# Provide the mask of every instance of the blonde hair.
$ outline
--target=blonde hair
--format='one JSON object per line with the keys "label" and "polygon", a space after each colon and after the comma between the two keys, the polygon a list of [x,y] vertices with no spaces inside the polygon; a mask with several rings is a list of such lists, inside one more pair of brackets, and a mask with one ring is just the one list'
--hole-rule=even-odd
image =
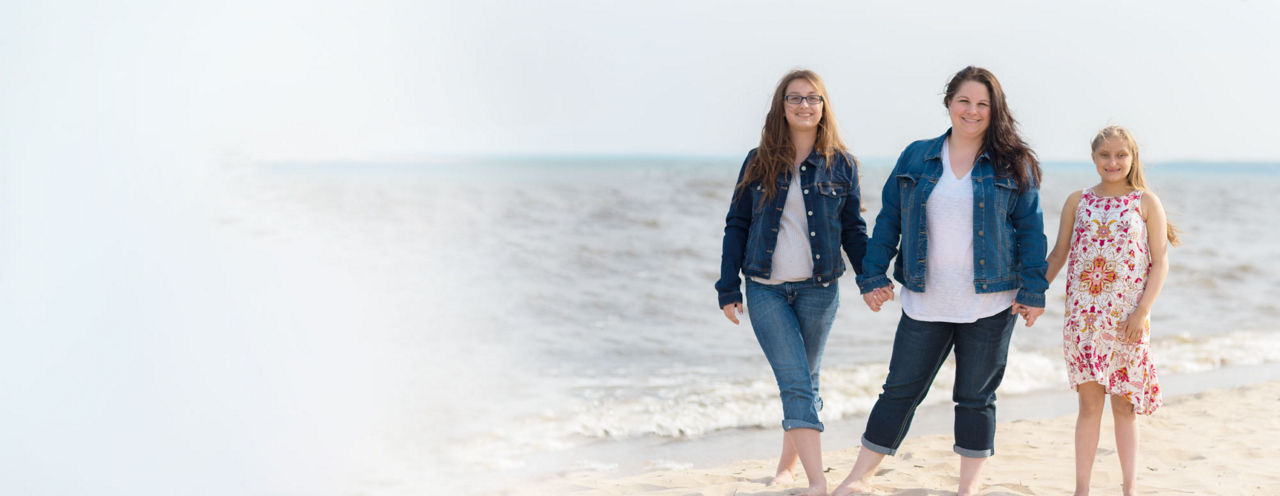
{"label": "blonde hair", "polygon": [[[1091,152],[1096,152],[1106,139],[1112,139],[1121,140],[1128,149],[1132,158],[1131,167],[1126,177],[1126,181],[1129,186],[1137,190],[1144,191],[1150,190],[1145,181],[1144,170],[1139,154],[1138,144],[1130,131],[1123,127],[1116,125],[1112,125],[1104,128],[1098,132],[1091,142]],[[1166,217],[1167,239],[1172,247],[1181,244],[1178,236],[1179,231]]]}

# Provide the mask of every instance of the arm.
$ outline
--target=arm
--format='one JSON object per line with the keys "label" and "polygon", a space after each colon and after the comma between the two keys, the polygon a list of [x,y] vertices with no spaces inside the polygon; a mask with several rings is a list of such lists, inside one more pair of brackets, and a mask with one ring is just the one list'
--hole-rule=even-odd
{"label": "arm", "polygon": [[1082,194],[1079,190],[1069,195],[1063,207],[1060,218],[1060,223],[1057,238],[1053,249],[1049,254],[1047,261],[1048,265],[1045,281],[1052,282],[1066,263],[1070,249],[1070,244],[1072,240],[1072,234],[1074,230],[1075,214]]}
{"label": "arm", "polygon": [[1152,308],[1161,291],[1169,269],[1167,249],[1167,218],[1161,202],[1153,193],[1147,191],[1143,193],[1141,206],[1147,226],[1149,252],[1151,264],[1142,297],[1133,311],[1121,325],[1125,333],[1121,340],[1128,342],[1136,342],[1140,341]]}
{"label": "arm", "polygon": [[1043,213],[1040,206],[1038,185],[1033,185],[1025,191],[1020,192],[1010,216],[1018,253],[1018,259],[1021,266],[1020,278],[1021,284],[1013,305],[1012,312],[1022,314],[1027,326],[1032,326],[1039,316],[1044,313],[1045,296],[1048,286],[1046,275],[1047,264],[1046,260],[1047,242],[1043,225]]}
{"label": "arm", "polygon": [[[748,232],[751,223],[752,209],[750,192],[745,190],[740,192],[735,190],[726,219],[722,248],[720,278],[715,284],[718,294],[719,304],[728,319],[736,324],[737,320],[730,312],[730,306],[740,314],[743,299],[739,275],[745,254]],[[738,175],[738,180],[735,185],[741,182],[745,169],[755,154],[754,150],[747,155]]]}
{"label": "arm", "polygon": [[862,262],[862,271],[856,278],[861,293],[865,295],[881,287],[891,287],[892,285],[886,274],[891,260],[898,254],[898,245],[901,234],[900,193],[898,189],[897,175],[905,168],[910,146],[900,156],[896,165],[887,178],[881,194],[881,209],[877,216],[872,236],[867,242],[866,253]]}
{"label": "arm", "polygon": [[850,162],[851,189],[840,214],[841,224],[841,243],[855,274],[861,274],[863,270],[863,262],[867,247],[867,240],[866,223],[861,214],[860,187],[858,164],[846,156],[846,160]]}
{"label": "arm", "polygon": [[1020,277],[1022,286],[1014,300],[1019,304],[1029,307],[1043,309],[1045,302],[1045,295],[1048,285],[1046,277],[1047,261],[1046,263],[1047,242],[1043,225],[1043,213],[1039,203],[1039,192],[1037,187],[1032,187],[1019,194],[1016,204],[1010,215],[1021,268]]}

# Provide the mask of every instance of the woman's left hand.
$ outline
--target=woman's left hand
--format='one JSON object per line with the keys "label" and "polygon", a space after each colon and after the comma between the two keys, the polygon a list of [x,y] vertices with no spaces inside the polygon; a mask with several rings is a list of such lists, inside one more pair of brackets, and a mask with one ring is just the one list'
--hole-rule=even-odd
{"label": "woman's left hand", "polygon": [[1026,322],[1025,326],[1029,327],[1033,325],[1039,316],[1044,313],[1044,307],[1033,307],[1016,303],[1014,303],[1011,310],[1011,313],[1018,314],[1022,316]]}

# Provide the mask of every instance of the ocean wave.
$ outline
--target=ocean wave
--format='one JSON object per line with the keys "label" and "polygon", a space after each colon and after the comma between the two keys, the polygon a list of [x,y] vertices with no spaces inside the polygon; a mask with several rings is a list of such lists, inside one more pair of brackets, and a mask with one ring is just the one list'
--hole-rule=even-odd
{"label": "ocean wave", "polygon": [[[563,407],[521,419],[517,427],[494,433],[483,446],[487,456],[506,466],[522,456],[541,451],[563,449],[593,442],[625,440],[648,436],[675,439],[695,438],[726,429],[779,428],[782,414],[776,385],[771,377],[709,379],[706,370],[690,369],[683,373],[642,379],[606,376],[580,379],[572,397]],[[1241,332],[1198,338],[1185,333],[1155,340],[1152,352],[1160,372],[1166,375],[1203,372],[1224,367],[1280,362],[1280,333]],[[822,374],[823,419],[828,421],[866,414],[874,404],[888,370],[887,363],[824,367]],[[1000,392],[1007,396],[1069,388],[1060,350],[1012,350]],[[948,360],[938,374],[923,405],[949,403],[954,382],[954,359]],[[507,457],[492,455],[507,452]]]}

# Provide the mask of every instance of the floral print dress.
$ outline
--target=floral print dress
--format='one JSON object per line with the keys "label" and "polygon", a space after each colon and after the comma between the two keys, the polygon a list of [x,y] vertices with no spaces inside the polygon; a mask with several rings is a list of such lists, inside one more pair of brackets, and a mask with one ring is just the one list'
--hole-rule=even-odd
{"label": "floral print dress", "polygon": [[1083,191],[1076,211],[1067,268],[1067,293],[1064,332],[1064,351],[1071,388],[1092,381],[1102,385],[1108,394],[1123,396],[1133,404],[1135,413],[1146,415],[1153,413],[1162,403],[1160,389],[1150,351],[1150,329],[1147,321],[1140,342],[1128,343],[1119,341],[1120,325],[1135,308],[1143,295],[1150,265],[1147,228],[1140,211],[1142,190],[1115,197],[1098,196],[1091,188]]}

